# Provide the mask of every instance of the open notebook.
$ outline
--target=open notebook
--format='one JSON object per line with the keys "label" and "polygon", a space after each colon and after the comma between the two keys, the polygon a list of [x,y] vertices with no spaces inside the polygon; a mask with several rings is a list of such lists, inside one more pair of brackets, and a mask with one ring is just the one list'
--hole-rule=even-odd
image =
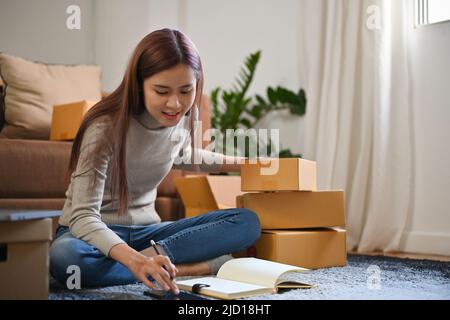
{"label": "open notebook", "polygon": [[221,299],[234,299],[258,295],[276,293],[278,288],[311,288],[311,285],[303,283],[290,281],[283,281],[280,277],[287,273],[308,271],[308,269],[300,268],[295,266],[283,264],[255,258],[237,258],[226,262],[219,270],[217,277],[205,277],[182,280],[174,280],[181,290],[192,291],[194,284],[200,284],[198,293],[209,296]]}

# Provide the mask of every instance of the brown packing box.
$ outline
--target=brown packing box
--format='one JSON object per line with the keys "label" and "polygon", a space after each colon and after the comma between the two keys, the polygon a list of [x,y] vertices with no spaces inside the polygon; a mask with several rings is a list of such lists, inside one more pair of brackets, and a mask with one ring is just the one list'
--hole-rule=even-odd
{"label": "brown packing box", "polygon": [[35,220],[8,222],[0,222],[0,299],[48,299],[49,283],[49,246],[52,236],[52,220],[49,218]]}
{"label": "brown packing box", "polygon": [[293,191],[289,192],[276,192],[254,193],[247,193],[237,197],[237,207],[247,208],[253,211],[258,215],[262,229],[294,229],[345,226],[344,191],[320,191],[310,192]]}
{"label": "brown packing box", "polygon": [[323,228],[324,229],[292,230],[263,230],[260,238],[256,244],[256,257],[259,258],[306,268],[310,269],[314,269],[330,267],[345,266],[347,263],[346,238],[346,230],[334,228],[330,229]]}
{"label": "brown packing box", "polygon": [[188,176],[181,178],[175,180],[175,185],[185,207],[185,217],[191,217],[196,216],[210,211],[231,208],[236,208],[236,197],[242,194],[240,189],[241,185],[241,180],[240,176],[219,176],[205,175],[203,176]]}
{"label": "brown packing box", "polygon": [[298,158],[284,158],[282,159],[272,159],[269,163],[265,164],[260,162],[253,163],[249,159],[242,165],[241,169],[242,185],[241,184],[242,191],[317,191],[316,172],[316,162]]}
{"label": "brown packing box", "polygon": [[96,102],[92,101],[83,100],[83,101],[66,104],[56,105],[53,107],[52,119],[50,136],[50,140],[73,140],[75,137],[81,124],[83,118],[86,113]]}

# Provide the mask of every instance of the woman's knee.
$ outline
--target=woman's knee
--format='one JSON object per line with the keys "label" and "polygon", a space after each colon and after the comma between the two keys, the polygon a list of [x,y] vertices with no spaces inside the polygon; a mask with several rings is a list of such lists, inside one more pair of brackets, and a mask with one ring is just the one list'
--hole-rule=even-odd
{"label": "woman's knee", "polygon": [[76,267],[79,270],[83,269],[84,262],[83,261],[83,246],[86,245],[82,240],[72,237],[60,237],[55,240],[51,245],[49,254],[50,256],[50,271],[53,276],[60,282],[64,283]]}
{"label": "woman's knee", "polygon": [[259,239],[261,233],[261,229],[259,219],[256,213],[248,209],[244,208],[239,208],[239,216],[242,223],[242,228],[244,229],[250,243],[251,245]]}

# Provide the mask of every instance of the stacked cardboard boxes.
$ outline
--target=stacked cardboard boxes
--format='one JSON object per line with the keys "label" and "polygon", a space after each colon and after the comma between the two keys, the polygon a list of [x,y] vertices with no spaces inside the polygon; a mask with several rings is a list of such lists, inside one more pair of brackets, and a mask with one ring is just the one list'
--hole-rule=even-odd
{"label": "stacked cardboard boxes", "polygon": [[238,207],[247,208],[255,212],[258,216],[261,224],[262,234],[255,246],[256,251],[254,255],[259,258],[298,266],[313,269],[346,265],[346,240],[345,221],[344,198],[343,191],[317,191],[316,166],[315,162],[297,158],[289,159],[274,159],[267,163],[253,163],[248,162],[242,166],[241,175],[241,191],[250,192],[238,196],[236,202]]}
{"label": "stacked cardboard boxes", "polygon": [[294,158],[291,159],[277,159],[268,164],[243,164],[240,176],[225,176],[197,175],[180,178],[175,181],[176,186],[185,207],[185,217],[192,217],[215,210],[238,207],[248,208],[258,215],[263,233],[257,243],[245,253],[235,253],[239,256],[247,255],[311,269],[346,265],[346,241],[344,199],[344,191],[317,191],[316,162]]}

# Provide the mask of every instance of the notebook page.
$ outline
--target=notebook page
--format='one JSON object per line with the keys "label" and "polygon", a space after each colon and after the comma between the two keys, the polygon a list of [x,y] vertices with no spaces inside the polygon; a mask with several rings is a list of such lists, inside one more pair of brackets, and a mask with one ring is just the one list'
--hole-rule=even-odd
{"label": "notebook page", "polygon": [[204,277],[202,278],[196,278],[184,280],[177,280],[176,283],[181,288],[187,288],[199,283],[203,284],[207,284],[210,286],[205,288],[205,290],[218,292],[226,295],[230,295],[238,293],[256,291],[254,290],[268,289],[262,286],[239,282],[231,280],[224,279],[220,279],[215,277]]}
{"label": "notebook page", "polygon": [[283,274],[290,271],[300,272],[307,271],[307,269],[285,264],[254,258],[236,258],[228,261],[221,267],[217,275],[218,278],[226,279],[255,284],[271,288],[275,288],[279,277]]}

